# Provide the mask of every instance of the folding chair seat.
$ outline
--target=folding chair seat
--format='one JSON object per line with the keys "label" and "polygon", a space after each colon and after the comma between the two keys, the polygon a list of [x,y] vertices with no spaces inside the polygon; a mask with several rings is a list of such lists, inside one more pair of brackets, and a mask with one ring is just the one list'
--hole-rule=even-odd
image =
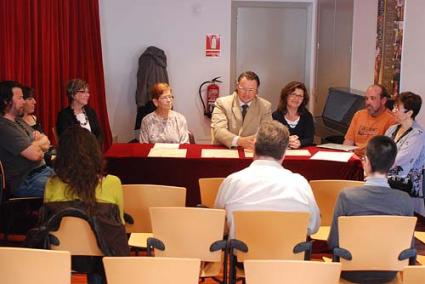
{"label": "folding chair seat", "polygon": [[208,208],[214,208],[215,202],[216,197],[221,184],[225,178],[219,177],[215,178],[199,178],[199,185],[201,201],[201,204],[207,207]]}
{"label": "folding chair seat", "polygon": [[149,257],[104,257],[103,260],[108,284],[119,284],[123,283],[130,284],[137,284],[141,283],[152,284],[162,284],[166,283],[183,284],[198,284],[200,265],[201,264],[200,259],[188,258]]}
{"label": "folding chair seat", "polygon": [[[222,260],[226,259],[222,252],[226,247],[226,242],[223,238],[225,221],[225,211],[221,209],[193,208],[171,207],[151,207],[150,209],[153,233],[154,238],[148,238],[148,253],[152,255],[151,248],[155,249],[155,257],[166,257],[199,258],[202,262],[200,278],[212,277],[221,283],[226,283],[227,269],[227,263]],[[220,275],[221,268],[223,268],[223,280],[221,281],[216,278]]]}
{"label": "folding chair seat", "polygon": [[237,262],[243,262],[246,260],[270,259],[279,260],[309,260],[311,255],[312,245],[310,242],[306,242],[309,219],[309,212],[261,211],[235,211],[233,214],[233,220],[235,228],[235,238],[229,240],[230,268],[229,279],[231,283],[235,283],[237,279],[244,277],[244,272],[240,266],[237,270]]}
{"label": "folding chair seat", "polygon": [[341,263],[329,263],[314,261],[277,260],[245,260],[244,265],[247,284],[261,284],[265,283],[270,284],[279,284],[283,283],[288,284],[335,284],[339,283],[341,268]]}
{"label": "folding chair seat", "polygon": [[403,270],[403,284],[421,284],[425,282],[425,266],[421,265],[419,266],[406,266]]}
{"label": "folding chair seat", "polygon": [[[412,242],[416,221],[416,217],[399,216],[387,216],[371,215],[369,216],[342,216],[338,218],[339,242],[339,246],[334,249],[334,261],[340,261],[342,265],[342,276],[345,280],[342,283],[350,283],[359,277],[359,271],[362,273],[372,273],[375,271],[384,271],[395,274],[403,269],[407,264],[414,265],[416,257],[416,249],[412,248]],[[396,282],[390,279],[391,283]],[[356,272],[355,276],[351,273]]]}
{"label": "folding chair seat", "polygon": [[320,210],[321,218],[321,225],[318,232],[310,236],[312,239],[323,240],[327,240],[329,233],[333,217],[333,213],[337,198],[339,194],[343,189],[348,188],[355,187],[359,187],[364,185],[364,181],[344,180],[311,180],[310,183],[314,196]]}
{"label": "folding chair seat", "polygon": [[123,184],[124,207],[124,211],[131,216],[133,223],[126,223],[126,229],[127,233],[131,233],[129,240],[129,244],[131,247],[142,248],[146,248],[146,239],[152,236],[152,231],[151,220],[149,210],[150,207],[184,207],[186,198],[186,188],[182,187],[146,184]]}
{"label": "folding chair seat", "polygon": [[48,284],[67,283],[71,283],[71,257],[69,252],[63,251],[53,251],[36,249],[9,247],[0,247],[0,266],[1,284],[16,284],[39,283]]}

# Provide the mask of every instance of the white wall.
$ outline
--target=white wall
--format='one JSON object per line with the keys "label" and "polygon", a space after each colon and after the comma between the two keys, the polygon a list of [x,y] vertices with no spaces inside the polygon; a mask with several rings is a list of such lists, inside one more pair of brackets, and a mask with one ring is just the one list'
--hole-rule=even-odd
{"label": "white wall", "polygon": [[[200,102],[198,98],[198,87],[202,82],[221,75],[223,79],[222,90],[228,90],[230,37],[230,1],[226,0],[203,1],[189,0],[184,1],[164,0],[124,0],[120,1],[110,0],[101,0],[100,4],[102,44],[106,86],[107,104],[113,135],[118,135],[119,142],[126,142],[132,138],[136,112],[136,108],[134,95],[137,83],[136,78],[138,58],[148,46],[153,45],[163,49],[167,55],[169,80],[175,96],[175,110],[184,114],[187,118],[189,127],[195,134],[196,138],[209,135],[209,127],[208,120],[203,118]],[[220,58],[206,58],[204,49],[205,37],[206,33],[219,33],[222,37],[222,52]]]}
{"label": "white wall", "polygon": [[[424,35],[425,19],[422,12],[425,11],[425,0],[405,0],[404,29],[404,33],[401,66],[401,74],[400,91],[412,91],[421,95],[424,102],[424,106],[416,119],[420,124],[425,126],[425,39]],[[367,86],[373,83],[376,41],[377,15],[377,6],[378,0],[354,0],[353,36],[352,62],[351,75],[351,87],[360,90],[365,90]]]}
{"label": "white wall", "polygon": [[374,76],[374,71],[376,42],[377,20],[378,0],[354,0],[353,15],[353,25],[352,48],[351,75],[351,88],[362,90],[365,90],[369,85],[373,84]]}
{"label": "white wall", "polygon": [[402,56],[401,69],[401,74],[400,91],[412,91],[421,95],[423,101],[422,108],[416,119],[422,126],[425,126],[425,44],[425,33],[424,35],[425,19],[423,13],[425,10],[425,0],[406,0],[405,7],[405,15],[404,32]]}
{"label": "white wall", "polygon": [[[194,133],[198,143],[208,143],[210,133],[209,120],[204,118],[198,94],[198,87],[202,82],[221,75],[223,82],[221,86],[222,94],[228,94],[232,84],[229,82],[230,72],[231,0],[216,0],[212,1],[192,0],[101,0],[100,5],[100,16],[103,56],[106,86],[107,105],[113,136],[118,135],[119,142],[126,142],[132,139],[136,112],[135,98],[137,65],[139,56],[150,45],[157,46],[165,51],[168,61],[168,73],[175,98],[175,110],[183,114],[187,119],[189,127]],[[221,35],[221,58],[206,58],[204,49],[205,35],[209,33],[217,33]],[[284,1],[272,0],[280,2],[314,2],[317,0],[300,0]]]}

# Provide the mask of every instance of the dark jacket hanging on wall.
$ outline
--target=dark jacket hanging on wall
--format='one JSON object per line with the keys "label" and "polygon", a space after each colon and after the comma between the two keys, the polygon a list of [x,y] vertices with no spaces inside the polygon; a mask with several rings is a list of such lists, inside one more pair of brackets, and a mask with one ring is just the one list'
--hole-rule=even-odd
{"label": "dark jacket hanging on wall", "polygon": [[152,101],[150,90],[155,83],[163,82],[168,83],[168,76],[166,68],[167,66],[167,60],[164,51],[154,46],[149,46],[139,58],[138,66],[137,79],[136,101],[137,107],[137,113],[135,125],[135,130],[140,129],[141,122],[144,116],[154,111],[155,107]]}
{"label": "dark jacket hanging on wall", "polygon": [[166,68],[167,66],[167,60],[164,51],[154,46],[151,46],[146,49],[146,51],[140,56],[138,64],[137,80],[136,101],[137,107],[145,106],[151,99],[150,91],[152,87],[155,83],[162,82],[168,83],[168,76]]}

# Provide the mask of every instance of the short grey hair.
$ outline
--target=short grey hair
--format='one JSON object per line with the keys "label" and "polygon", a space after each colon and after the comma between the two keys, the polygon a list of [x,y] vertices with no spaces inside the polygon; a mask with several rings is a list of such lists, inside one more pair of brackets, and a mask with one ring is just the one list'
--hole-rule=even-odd
{"label": "short grey hair", "polygon": [[289,142],[289,132],[286,126],[281,123],[277,121],[266,121],[261,124],[256,137],[255,148],[255,152],[256,156],[264,156],[271,157],[279,161],[284,155],[288,146]]}

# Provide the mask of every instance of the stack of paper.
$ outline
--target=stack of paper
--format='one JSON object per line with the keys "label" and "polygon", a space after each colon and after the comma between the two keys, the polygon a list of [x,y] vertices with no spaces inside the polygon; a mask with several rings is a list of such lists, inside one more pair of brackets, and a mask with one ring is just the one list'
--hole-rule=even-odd
{"label": "stack of paper", "polygon": [[298,150],[287,150],[285,153],[286,156],[311,156],[310,152],[309,151],[309,150],[304,149],[300,149]]}
{"label": "stack of paper", "polygon": [[187,149],[175,149],[159,148],[155,148],[155,147],[151,149],[148,155],[148,157],[166,157],[181,158],[185,158],[186,156]]}
{"label": "stack of paper", "polygon": [[313,160],[324,160],[331,161],[348,162],[351,157],[352,157],[353,153],[351,152],[336,152],[322,151],[318,151],[317,153],[313,155],[310,159]]}
{"label": "stack of paper", "polygon": [[157,149],[155,148],[170,149],[177,149],[179,148],[179,144],[173,143],[155,143],[153,147],[153,148]]}
{"label": "stack of paper", "polygon": [[239,158],[239,155],[238,150],[226,149],[202,149],[201,157],[204,158]]}

